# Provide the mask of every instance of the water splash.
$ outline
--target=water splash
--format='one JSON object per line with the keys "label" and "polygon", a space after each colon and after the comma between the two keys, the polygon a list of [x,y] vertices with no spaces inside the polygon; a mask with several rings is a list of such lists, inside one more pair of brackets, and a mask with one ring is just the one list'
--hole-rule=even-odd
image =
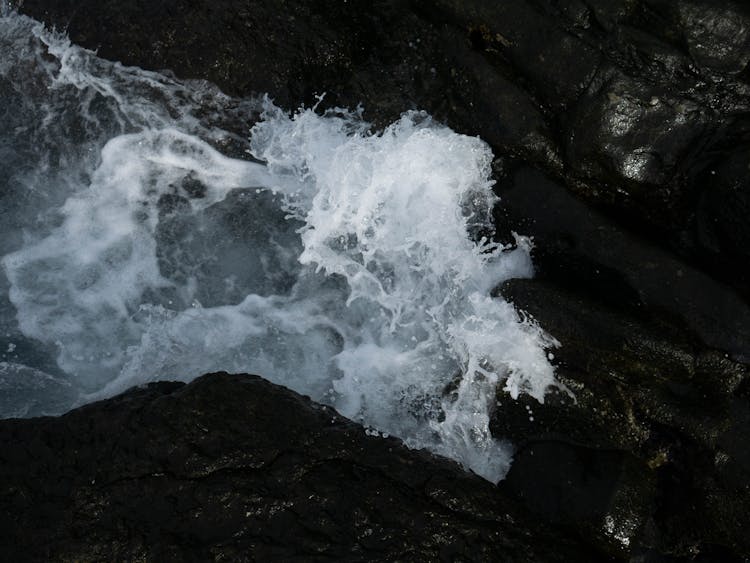
{"label": "water splash", "polygon": [[[479,235],[490,231],[492,210],[491,151],[480,139],[457,134],[421,112],[408,112],[382,132],[373,133],[358,111],[333,110],[321,115],[308,108],[289,115],[267,99],[239,100],[227,97],[205,82],[189,82],[105,61],[24,17],[7,14],[0,22],[0,40],[17,54],[0,66],[4,97],[20,99],[22,111],[2,120],[23,120],[3,142],[12,148],[5,198],[16,205],[18,221],[4,227],[12,236],[1,258],[18,335],[36,349],[52,351],[59,377],[79,392],[79,402],[100,398],[155,379],[190,379],[211,370],[254,372],[335,406],[340,412],[367,425],[458,460],[494,482],[508,470],[511,447],[490,435],[489,423],[499,387],[514,396],[526,392],[540,400],[555,381],[545,350],[557,343],[502,299],[490,298],[490,290],[507,278],[532,275],[528,241],[521,237],[508,249]],[[43,362],[29,353],[21,362],[40,372]],[[44,385],[29,388],[28,400],[43,401]]]}

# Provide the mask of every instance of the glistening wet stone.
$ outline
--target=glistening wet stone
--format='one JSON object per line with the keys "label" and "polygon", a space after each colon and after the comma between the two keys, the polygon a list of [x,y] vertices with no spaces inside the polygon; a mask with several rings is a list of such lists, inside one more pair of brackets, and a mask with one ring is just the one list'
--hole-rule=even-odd
{"label": "glistening wet stone", "polygon": [[137,559],[169,561],[188,560],[381,561],[386,560],[601,561],[601,553],[543,523],[498,491],[496,487],[447,460],[406,448],[396,439],[368,435],[364,428],[338,415],[335,411],[255,376],[211,374],[189,383],[156,383],[74,411],[59,418],[0,421],[0,558],[10,561]]}

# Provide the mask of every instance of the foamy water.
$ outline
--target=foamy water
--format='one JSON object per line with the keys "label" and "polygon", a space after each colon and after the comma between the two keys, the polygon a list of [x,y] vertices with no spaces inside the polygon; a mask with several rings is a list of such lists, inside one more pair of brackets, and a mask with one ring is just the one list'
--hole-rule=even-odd
{"label": "foamy water", "polygon": [[5,334],[0,343],[0,408],[4,417],[54,413],[158,379],[189,380],[207,371],[254,372],[330,405],[378,431],[453,458],[488,479],[498,481],[508,469],[512,448],[489,433],[489,421],[499,393],[527,393],[542,401],[547,388],[556,384],[546,350],[557,343],[502,299],[489,297],[491,289],[507,278],[532,276],[529,241],[521,237],[508,249],[480,236],[490,232],[493,205],[490,148],[478,138],[459,135],[420,112],[408,112],[383,131],[373,133],[358,112],[300,110],[290,115],[266,99],[233,100],[205,82],[181,82],[170,77],[104,61],[30,19],[7,13],[0,21],[0,51],[12,54],[0,62],[2,192],[3,273],[0,289],[8,295],[0,304]]}

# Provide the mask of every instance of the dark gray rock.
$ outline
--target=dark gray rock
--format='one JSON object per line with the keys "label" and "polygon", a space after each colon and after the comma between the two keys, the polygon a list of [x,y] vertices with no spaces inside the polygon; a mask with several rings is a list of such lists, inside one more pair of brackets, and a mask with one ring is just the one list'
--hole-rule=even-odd
{"label": "dark gray rock", "polygon": [[[695,346],[702,342],[710,347],[727,351],[739,361],[750,362],[750,307],[745,299],[731,287],[715,279],[664,249],[649,243],[641,236],[608,220],[604,214],[586,205],[553,179],[528,165],[508,162],[498,172],[497,192],[502,202],[496,209],[496,224],[503,226],[500,235],[509,241],[511,230],[533,236],[536,244],[534,255],[538,277],[606,302],[609,306],[641,315],[662,317],[683,327],[695,336]],[[739,232],[729,228],[730,236],[739,237]],[[740,214],[741,204],[732,206]],[[743,188],[738,185],[738,199]],[[711,221],[717,227],[719,222]]]}
{"label": "dark gray rock", "polygon": [[[559,109],[577,98],[587,86],[600,62],[601,56],[597,49],[568,30],[564,20],[557,17],[561,14],[547,5],[538,6],[528,2],[496,2],[440,0],[436,2],[415,2],[416,6],[428,17],[454,26],[458,24],[468,30],[473,47],[484,55],[490,64],[516,76],[516,81],[524,85],[546,105]],[[561,9],[572,25],[584,29],[588,26],[585,6],[567,1]]]}
{"label": "dark gray rock", "polygon": [[695,1],[673,3],[672,9],[676,14],[691,55],[698,65],[719,72],[738,73],[744,70],[750,60],[750,13],[745,5],[734,2],[717,3],[713,5]]}
{"label": "dark gray rock", "polygon": [[599,71],[592,81],[585,95],[580,98],[572,120],[567,139],[568,160],[575,174],[602,183],[602,193],[611,190],[619,193],[610,196],[614,202],[637,197],[652,204],[651,214],[661,212],[674,201],[675,194],[657,188],[671,184],[677,172],[677,168],[699,148],[708,130],[708,125],[716,118],[690,99],[674,97],[662,87],[655,87],[632,78],[615,69],[607,68]]}
{"label": "dark gray rock", "polygon": [[722,154],[695,182],[709,185],[713,188],[704,192],[698,210],[696,225],[698,239],[703,248],[717,259],[723,252],[726,257],[735,259],[740,263],[746,263],[750,256],[750,233],[744,226],[750,213],[750,146],[744,145]]}
{"label": "dark gray rock", "polygon": [[504,283],[500,293],[533,317],[562,342],[556,353],[557,375],[573,395],[555,392],[542,405],[529,400],[503,401],[491,425],[494,434],[512,437],[521,448],[503,486],[552,521],[563,522],[576,530],[629,553],[643,549],[666,555],[685,557],[720,547],[731,554],[750,554],[743,514],[750,505],[750,464],[743,445],[750,441],[750,403],[747,396],[748,366],[731,361],[723,353],[696,346],[690,335],[665,322],[663,318],[627,314],[573,289],[567,290],[540,280],[517,280]]}
{"label": "dark gray rock", "polygon": [[0,558],[4,561],[94,560],[369,561],[602,561],[603,555],[543,524],[499,492],[494,485],[464,471],[453,462],[407,448],[396,439],[368,436],[362,427],[290,391],[253,376],[211,374],[189,384],[161,383],[135,389],[113,399],[85,406],[59,418],[0,421]]}
{"label": "dark gray rock", "polygon": [[533,511],[547,520],[566,527],[572,535],[577,535],[617,556],[626,557],[639,548],[639,536],[655,507],[655,479],[648,467],[633,456],[623,451],[588,447],[564,441],[539,439],[525,444],[516,454],[511,471],[500,485],[500,490],[515,496]]}

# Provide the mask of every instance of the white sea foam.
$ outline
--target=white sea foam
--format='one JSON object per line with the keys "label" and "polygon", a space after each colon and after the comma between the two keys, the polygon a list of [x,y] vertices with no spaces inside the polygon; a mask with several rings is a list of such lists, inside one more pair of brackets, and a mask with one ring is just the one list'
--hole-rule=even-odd
{"label": "white sea foam", "polygon": [[[26,235],[1,259],[20,331],[25,338],[56,350],[57,365],[85,401],[108,396],[134,385],[162,378],[187,380],[211,370],[254,372],[335,406],[340,412],[371,427],[458,460],[493,482],[503,477],[510,461],[511,447],[490,434],[489,421],[499,388],[514,397],[527,392],[541,401],[555,379],[546,351],[557,343],[502,299],[490,297],[490,290],[505,279],[533,274],[526,238],[509,248],[475,236],[489,230],[495,198],[490,178],[491,150],[481,139],[457,134],[421,112],[408,112],[384,131],[373,134],[358,112],[338,110],[321,115],[308,108],[289,115],[266,100],[232,100],[205,83],[182,83],[164,76],[103,61],[27,19],[10,14],[0,24],[2,41],[24,41],[34,46],[27,56],[0,68],[3,78],[24,92],[18,65],[37,65],[34,76],[49,89],[42,103],[43,123],[30,123],[29,132],[61,145],[67,141],[55,123],[63,119],[77,124],[80,134],[60,149],[62,161],[16,173],[14,191],[61,191],[63,196],[48,198],[45,209],[20,209]],[[229,158],[216,149],[231,143],[256,159]],[[244,140],[236,131],[263,112]]]}

